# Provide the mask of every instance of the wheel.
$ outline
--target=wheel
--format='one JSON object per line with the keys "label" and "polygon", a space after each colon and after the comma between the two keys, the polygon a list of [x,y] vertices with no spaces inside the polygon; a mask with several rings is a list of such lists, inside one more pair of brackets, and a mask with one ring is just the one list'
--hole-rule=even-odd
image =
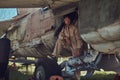
{"label": "wheel", "polygon": [[39,60],[37,64],[35,69],[34,76],[35,80],[49,80],[50,77],[54,75],[58,75],[61,76],[61,71],[59,66],[56,61],[53,60],[48,58],[44,58],[46,59]]}
{"label": "wheel", "polygon": [[46,75],[45,74],[45,68],[41,65],[40,65],[36,68],[35,73],[35,80],[45,80]]}

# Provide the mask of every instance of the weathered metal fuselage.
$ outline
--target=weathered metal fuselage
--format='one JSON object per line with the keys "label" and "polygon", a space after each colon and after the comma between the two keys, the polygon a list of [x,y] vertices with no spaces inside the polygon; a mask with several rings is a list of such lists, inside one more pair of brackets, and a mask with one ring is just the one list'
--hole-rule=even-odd
{"label": "weathered metal fuselage", "polygon": [[39,9],[31,13],[25,17],[20,20],[16,21],[12,26],[17,27],[19,27],[9,33],[9,37],[11,41],[11,45],[13,50],[14,50],[16,51],[12,54],[19,56],[23,56],[38,57],[43,57],[51,53],[52,53],[52,52],[54,45],[55,41],[53,36],[54,32],[55,31],[51,28],[53,27],[55,23],[55,19],[53,14],[51,10],[43,11]]}
{"label": "weathered metal fuselage", "polygon": [[[93,0],[80,0],[79,4],[77,4],[75,3],[58,7],[52,10],[49,10],[43,11],[38,8],[36,9],[30,9],[28,10],[26,9],[27,12],[23,12],[26,14],[21,13],[21,14],[17,16],[24,15],[26,15],[21,18],[15,20],[13,25],[11,25],[16,27],[16,29],[12,30],[8,35],[10,39],[12,44],[11,45],[12,48],[15,52],[12,54],[19,56],[24,56],[39,57],[43,57],[52,53],[54,46],[56,41],[54,37],[55,28],[59,26],[62,20],[63,19],[61,19],[63,15],[72,12],[74,9],[76,4],[78,7],[79,14],[78,24],[78,28],[81,36],[84,41],[92,46],[92,48],[96,50],[97,51],[102,52],[108,54],[113,54],[120,53],[120,18],[119,20],[120,14],[120,4],[119,6],[120,1],[118,0],[99,0],[101,1]],[[65,50],[63,50],[64,53],[69,53]]]}

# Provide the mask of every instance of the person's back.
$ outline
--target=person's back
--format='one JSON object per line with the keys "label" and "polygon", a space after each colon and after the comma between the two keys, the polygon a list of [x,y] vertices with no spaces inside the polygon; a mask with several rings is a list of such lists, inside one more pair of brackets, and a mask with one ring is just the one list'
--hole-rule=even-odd
{"label": "person's back", "polygon": [[1,38],[0,41],[0,79],[3,78],[7,69],[8,62],[10,49],[10,40],[6,38]]}

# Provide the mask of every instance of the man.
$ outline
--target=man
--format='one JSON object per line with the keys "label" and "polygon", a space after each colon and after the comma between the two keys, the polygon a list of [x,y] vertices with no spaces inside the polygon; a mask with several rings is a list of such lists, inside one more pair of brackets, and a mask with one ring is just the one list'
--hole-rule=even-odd
{"label": "man", "polygon": [[[8,62],[10,49],[10,40],[7,38],[1,38],[0,41],[0,80],[4,80],[3,79],[5,76],[5,74],[7,70]],[[7,76],[7,75],[6,74],[6,76]]]}
{"label": "man", "polygon": [[[54,49],[53,54],[57,59],[62,49],[63,48],[64,48],[68,49],[72,51],[72,55],[73,57],[77,57],[80,56],[80,52],[82,51],[80,51],[83,44],[82,40],[79,34],[77,27],[73,25],[73,23],[74,17],[73,19],[74,16],[69,15],[65,15],[64,18],[64,24],[65,24],[62,29],[60,33],[59,34],[58,38],[56,42],[55,48]],[[75,72],[75,77],[76,75],[77,80],[80,80],[80,71],[79,70]]]}

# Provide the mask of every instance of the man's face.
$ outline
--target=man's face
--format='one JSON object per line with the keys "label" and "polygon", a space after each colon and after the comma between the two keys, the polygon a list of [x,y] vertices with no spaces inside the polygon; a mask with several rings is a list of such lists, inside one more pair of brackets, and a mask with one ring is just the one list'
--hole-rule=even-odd
{"label": "man's face", "polygon": [[70,24],[70,19],[67,17],[65,17],[64,20],[65,24],[68,25]]}

